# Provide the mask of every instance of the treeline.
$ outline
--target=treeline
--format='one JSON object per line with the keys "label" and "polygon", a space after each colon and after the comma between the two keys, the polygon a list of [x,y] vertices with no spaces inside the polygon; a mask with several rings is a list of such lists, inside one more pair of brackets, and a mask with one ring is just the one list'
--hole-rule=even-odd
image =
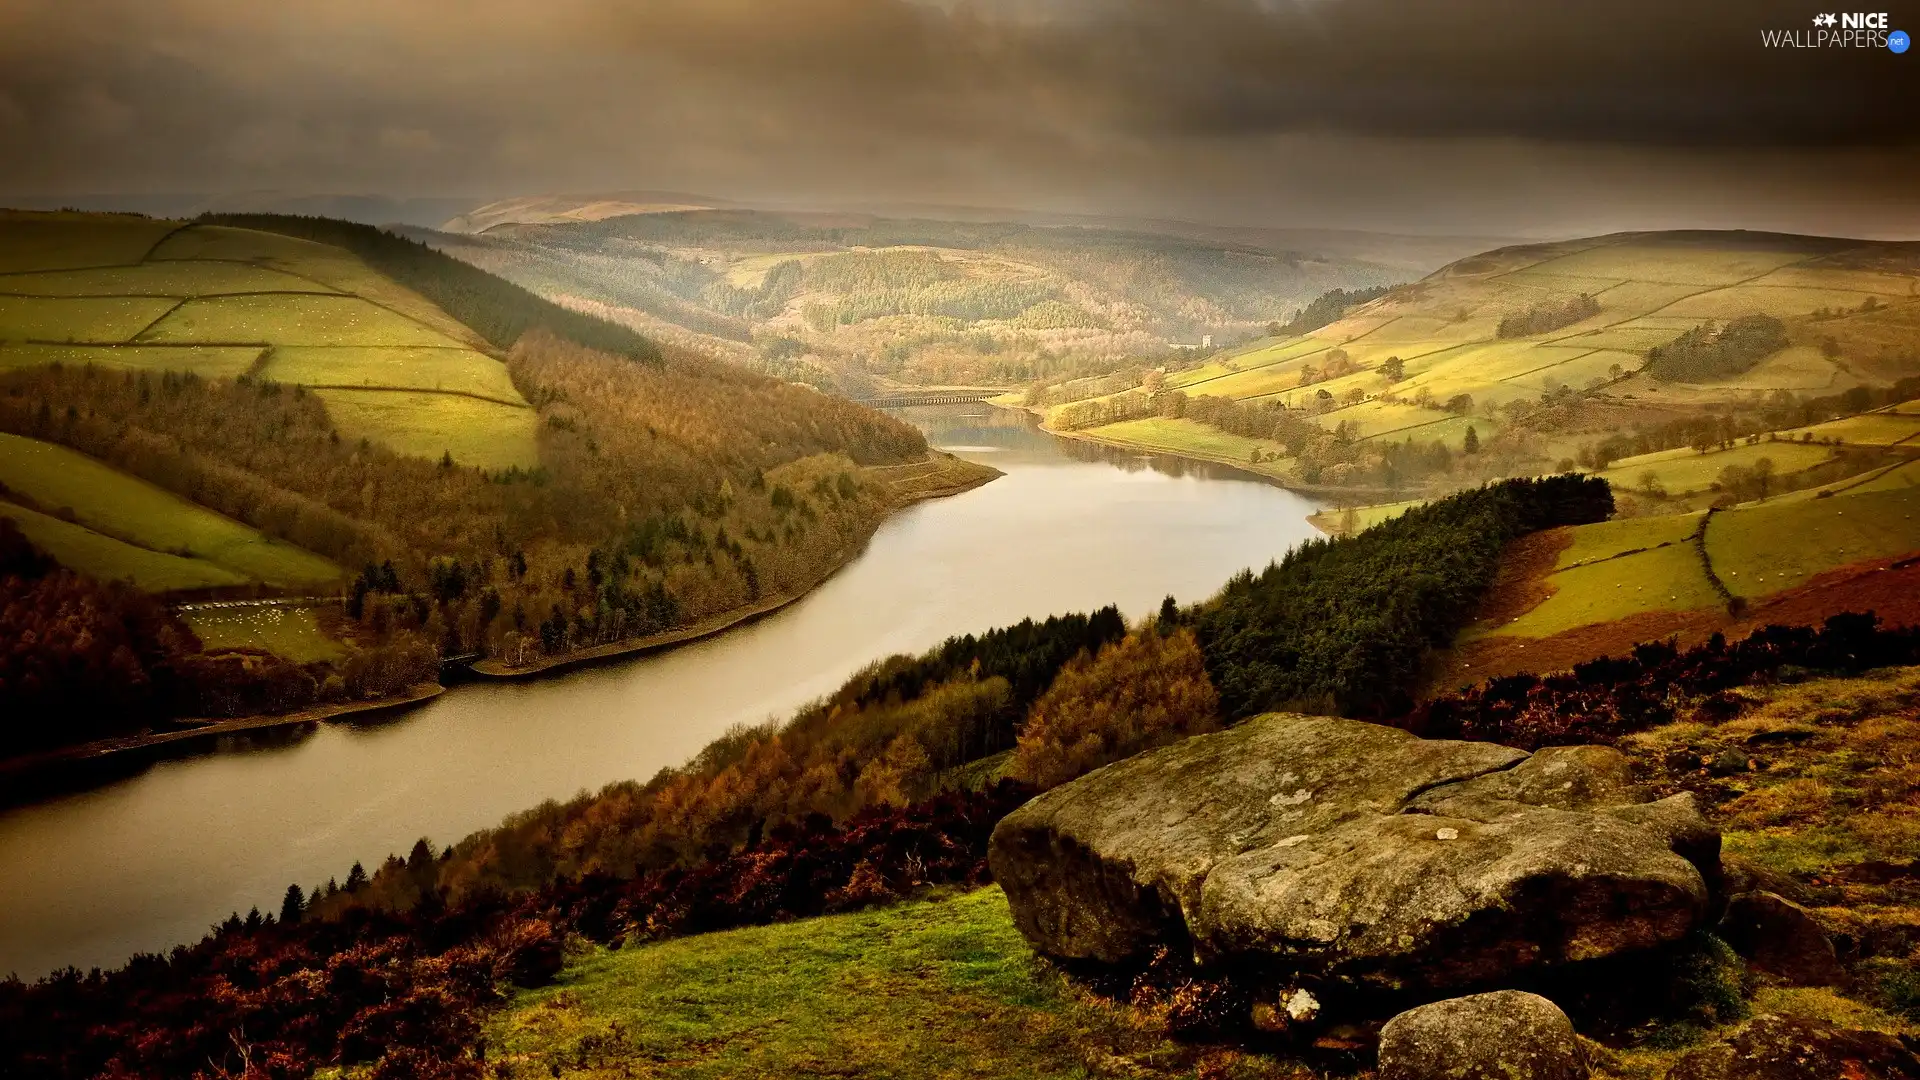
{"label": "treeline", "polygon": [[428,644],[402,634],[361,650],[348,661],[298,664],[255,650],[209,651],[179,616],[149,596],[121,582],[104,583],[62,567],[26,539],[10,519],[0,518],[0,673],[0,757],[160,728],[178,717],[229,717],[284,711],[320,701],[348,701],[389,695],[438,676],[438,655]]}
{"label": "treeline", "polygon": [[1549,333],[1597,315],[1602,310],[1598,300],[1587,293],[1563,300],[1550,300],[1535,304],[1524,311],[1504,316],[1497,326],[1497,337],[1505,339]]}
{"label": "treeline", "polygon": [[[540,407],[541,468],[497,474],[397,454],[379,445],[340,439],[318,398],[298,387],[257,380],[209,381],[190,375],[109,372],[91,367],[27,369],[0,375],[0,430],[65,445],[359,572],[348,612],[358,646],[407,641],[449,654],[476,651],[516,663],[674,628],[807,585],[857,546],[893,506],[890,489],[863,476],[859,466],[921,460],[925,440],[910,426],[852,404],[735,368],[676,356],[643,366],[534,331],[512,350],[508,366],[522,392]],[[325,677],[303,698],[300,679],[287,683],[282,710],[329,698]]]}
{"label": "treeline", "polygon": [[95,1080],[103,1078],[294,1080],[339,1066],[371,1080],[477,1080],[488,1073],[481,1020],[514,987],[549,983],[563,965],[569,938],[611,946],[864,908],[931,885],[980,883],[987,879],[986,847],[995,822],[1030,797],[1031,789],[1004,783],[983,792],[947,794],[912,807],[872,809],[838,827],[818,815],[773,830],[739,850],[684,867],[619,878],[601,874],[560,880],[512,899],[494,891],[453,902],[431,883],[437,860],[422,848],[397,870],[420,886],[417,901],[404,907],[337,903],[371,889],[364,877],[349,891],[336,890],[330,919],[293,888],[278,914],[233,916],[196,945],[135,958],[121,970],[85,974],[69,969],[30,986],[13,979],[0,983],[0,1074],[22,1080]]}
{"label": "treeline", "polygon": [[1340,320],[1351,309],[1379,298],[1392,291],[1393,286],[1382,286],[1349,290],[1338,288],[1327,291],[1296,312],[1285,323],[1273,323],[1267,328],[1270,336],[1289,337],[1307,334]]}
{"label": "treeline", "polygon": [[1560,673],[1505,676],[1424,702],[1394,722],[1424,736],[1497,742],[1532,751],[1542,746],[1613,742],[1626,735],[1679,720],[1695,710],[1723,714],[1739,705],[1726,691],[1776,677],[1791,669],[1847,674],[1920,663],[1920,627],[1883,627],[1871,612],[1831,615],[1820,628],[1767,626],[1732,644],[1716,633],[1706,644],[1682,651],[1669,641],[1637,645],[1627,657],[1601,657]]}
{"label": "treeline", "polygon": [[1229,719],[1281,708],[1303,708],[1363,717],[1389,716],[1405,711],[1429,650],[1449,643],[1492,581],[1503,547],[1517,536],[1540,529],[1605,520],[1613,511],[1612,493],[1603,479],[1567,475],[1546,478],[1506,480],[1419,507],[1350,538],[1308,541],[1258,575],[1245,571],[1191,616],[1211,679]]}
{"label": "treeline", "polygon": [[1920,397],[1920,377],[1908,376],[1887,387],[1853,387],[1842,393],[1803,398],[1787,390],[1775,390],[1757,405],[1730,407],[1726,412],[1706,412],[1619,432],[1580,448],[1577,464],[1599,471],[1622,458],[1686,446],[1702,452],[1791,427],[1806,426],[1907,401]]}
{"label": "treeline", "polygon": [[[1108,398],[1069,403],[1052,418],[1053,425],[1068,431],[1151,417],[1189,419],[1241,437],[1278,443],[1286,456],[1294,459],[1291,478],[1302,484],[1347,487],[1372,487],[1390,491],[1455,473],[1461,456],[1442,440],[1420,441],[1411,436],[1399,441],[1360,438],[1346,421],[1329,428],[1317,421],[1317,411],[1291,409],[1278,400],[1238,400],[1204,395],[1191,397],[1179,390],[1123,392]],[[1267,459],[1256,448],[1251,465]],[[1479,446],[1477,434],[1468,443],[1475,452]]]}
{"label": "treeline", "polygon": [[543,328],[583,346],[655,363],[662,357],[656,344],[628,328],[564,308],[512,283],[421,243],[372,226],[326,218],[271,214],[207,214],[200,221],[286,235],[347,249],[382,273],[427,298],[496,347],[509,350],[528,332]]}
{"label": "treeline", "polygon": [[1651,348],[1645,370],[1660,381],[1708,381],[1734,376],[1750,370],[1766,357],[1789,346],[1785,325],[1778,319],[1762,313],[1738,317],[1718,328],[1710,321],[1685,332],[1668,344]]}

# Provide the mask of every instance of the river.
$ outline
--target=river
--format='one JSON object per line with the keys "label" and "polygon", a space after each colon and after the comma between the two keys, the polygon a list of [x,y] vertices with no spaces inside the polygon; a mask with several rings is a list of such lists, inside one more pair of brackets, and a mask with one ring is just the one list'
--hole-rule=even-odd
{"label": "river", "polygon": [[321,724],[154,765],[103,786],[0,811],[0,970],[31,979],[61,966],[116,966],[130,955],[197,939],[228,912],[275,911],[290,881],[309,887],[409,848],[422,834],[443,845],[527,807],[683,762],[732,725],[787,716],[877,657],[925,649],[955,634],[1117,602],[1131,618],[1148,613],[1170,592],[1184,603],[1204,598],[1241,568],[1262,565],[1313,533],[1308,499],[1234,471],[1068,442],[1038,431],[1026,414],[970,405],[899,410],[937,445],[1004,471],[1005,477],[963,495],[919,504],[886,521],[863,554],[808,597],[763,620],[672,651],[527,683],[459,685],[428,705],[383,722]]}

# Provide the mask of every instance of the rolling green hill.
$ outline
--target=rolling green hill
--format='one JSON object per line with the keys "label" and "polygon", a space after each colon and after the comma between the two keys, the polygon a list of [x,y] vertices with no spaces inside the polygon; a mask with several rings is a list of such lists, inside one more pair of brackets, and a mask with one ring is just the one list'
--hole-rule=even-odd
{"label": "rolling green hill", "polygon": [[[0,605],[35,648],[0,659],[0,704],[24,726],[0,730],[0,753],[138,729],[183,715],[244,715],[389,695],[435,676],[440,655],[476,655],[509,670],[712,626],[799,596],[852,554],[890,511],[914,499],[961,490],[995,474],[930,452],[914,428],[848,402],[698,356],[663,350],[631,329],[565,309],[471,266],[392,234],[340,221],[264,216],[156,222],[136,215],[0,212],[0,541],[31,573],[0,577]],[[150,598],[176,605],[205,599],[299,601],[170,612]],[[71,738],[45,720],[72,716]]]}
{"label": "rolling green hill", "polygon": [[[1219,399],[1240,406],[1212,425],[1250,439],[1241,460],[1296,483],[1387,493],[1599,462],[1612,479],[1649,474],[1672,493],[1698,486],[1707,462],[1680,463],[1658,453],[1698,441],[1725,442],[1703,419],[1772,410],[1782,415],[1809,401],[1828,414],[1861,413],[1869,404],[1843,405],[1849,395],[1920,374],[1920,245],[1742,233],[1649,233],[1500,249],[1457,262],[1300,337],[1263,341],[1189,369],[1168,371],[1131,392],[1089,394],[1064,386],[1034,394],[1054,426],[1115,442],[1222,459],[1201,431],[1145,433],[1129,420],[1197,416],[1196,399]],[[1796,422],[1741,421],[1741,432],[1793,429],[1788,437],[1884,447],[1904,445],[1914,429],[1898,416],[1800,430]],[[1442,467],[1394,461],[1388,446],[1410,441],[1424,450],[1443,444],[1452,458]],[[1811,446],[1776,455],[1782,473],[1805,471],[1831,455]]]}
{"label": "rolling green hill", "polygon": [[534,468],[536,413],[512,386],[500,359],[474,331],[345,250],[287,236],[217,225],[164,222],[119,215],[0,214],[0,251],[8,252],[0,278],[0,369],[62,363],[226,377],[246,373],[278,381],[328,387],[324,394],[339,398],[342,436],[383,442],[422,457],[454,452],[456,462],[488,469]]}

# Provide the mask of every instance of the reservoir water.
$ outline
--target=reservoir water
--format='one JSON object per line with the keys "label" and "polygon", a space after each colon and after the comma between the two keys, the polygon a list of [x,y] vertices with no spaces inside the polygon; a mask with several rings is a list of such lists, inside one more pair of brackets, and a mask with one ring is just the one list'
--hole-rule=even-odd
{"label": "reservoir water", "polygon": [[732,725],[788,715],[876,658],[928,648],[953,635],[1116,602],[1132,618],[1148,613],[1170,592],[1184,603],[1204,598],[1242,567],[1262,566],[1312,534],[1309,500],[1231,470],[1107,450],[1046,435],[1025,414],[970,405],[902,410],[936,445],[1003,470],[1006,476],[966,494],[916,505],[885,522],[862,555],[807,598],[763,620],[676,650],[528,683],[476,683],[455,687],[432,703],[383,722],[322,724],[211,753],[165,761],[106,785],[0,811],[0,971],[30,979],[60,967],[118,966],[131,954],[195,940],[231,911],[275,911],[289,882],[308,887],[406,849],[423,834],[441,846],[525,808],[681,763]]}

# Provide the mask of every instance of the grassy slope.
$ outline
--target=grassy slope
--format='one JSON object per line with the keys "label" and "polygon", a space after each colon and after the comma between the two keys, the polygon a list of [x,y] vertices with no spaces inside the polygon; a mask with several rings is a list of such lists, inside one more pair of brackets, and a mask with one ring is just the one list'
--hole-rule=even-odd
{"label": "grassy slope", "polygon": [[[1902,246],[1731,234],[1629,234],[1495,251],[1466,259],[1303,338],[1265,342],[1168,381],[1190,394],[1297,401],[1325,388],[1337,396],[1351,388],[1410,400],[1424,389],[1441,399],[1470,393],[1478,409],[1533,397],[1557,384],[1579,388],[1609,377],[1613,364],[1630,373],[1638,368],[1646,351],[1704,320],[1764,312],[1788,320],[1796,339],[1835,336],[1843,351],[1836,360],[1803,343],[1726,382],[1692,387],[1633,376],[1608,388],[1616,399],[1655,409],[1687,410],[1773,389],[1831,394],[1867,379],[1888,380],[1912,366],[1911,344],[1920,336],[1920,267]],[[1546,334],[1502,341],[1495,336],[1500,318],[1544,301],[1564,299],[1589,292],[1601,305],[1600,315]],[[1413,426],[1408,405],[1377,401],[1327,414],[1326,425],[1351,419],[1364,434],[1459,440],[1465,423],[1436,432]],[[1300,389],[1301,368],[1322,363],[1338,347],[1367,370]],[[1373,370],[1389,355],[1405,360],[1407,378],[1391,387]],[[1820,308],[1857,310],[1842,318],[1813,320]],[[1483,412],[1475,418],[1483,438],[1492,423]],[[1125,443],[1129,433],[1099,431]],[[1857,312],[1871,298],[1877,311]]]}
{"label": "grassy slope", "polygon": [[[344,577],[340,567],[316,554],[271,539],[251,527],[222,516],[67,448],[0,432],[0,483],[46,510],[70,510],[74,525],[121,543],[97,548],[102,554],[82,555],[71,540],[57,541],[89,564],[106,579],[130,578],[144,587],[176,575],[176,568],[163,569],[146,555],[153,553],[210,564],[232,574],[230,581],[211,574],[205,585],[252,581],[292,590],[330,585]],[[10,507],[0,507],[0,513],[17,517]]]}
{"label": "grassy slope", "polygon": [[[1800,586],[1821,573],[1864,561],[1894,559],[1920,548],[1920,486],[1902,485],[1820,499],[1787,497],[1716,513],[1706,531],[1706,550],[1713,571],[1732,595],[1755,601]],[[1568,530],[1571,543],[1543,581],[1549,591],[1538,605],[1499,627],[1477,627],[1465,639],[1485,634],[1537,638],[1653,612],[1684,612],[1717,607],[1724,601],[1708,580],[1691,537],[1700,522],[1699,514],[1617,520]]]}
{"label": "grassy slope", "polygon": [[299,239],[225,226],[193,225],[109,216],[0,214],[0,246],[10,249],[0,264],[0,369],[52,362],[88,363],[133,370],[190,370],[209,377],[228,377],[251,371],[281,381],[361,388],[340,399],[336,419],[344,435],[387,443],[402,452],[433,458],[450,451],[459,462],[485,468],[534,467],[537,418],[478,336],[436,306],[376,272],[347,251]]}
{"label": "grassy slope", "polygon": [[311,610],[264,606],[254,607],[194,610],[185,619],[209,649],[260,649],[299,663],[340,660],[345,654],[341,646],[323,631]]}
{"label": "grassy slope", "polygon": [[[1093,1000],[1036,960],[1014,928],[1001,891],[989,889],[850,914],[714,934],[615,951],[598,950],[570,965],[555,986],[522,994],[488,1026],[489,1059],[504,1077],[684,1077],[708,1079],[778,1076],[901,1077],[1080,1077],[1120,1072],[1144,1076],[1190,1076],[1203,1052],[1171,1043],[1151,1020]],[[1204,1054],[1223,1076],[1293,1076],[1292,1068],[1222,1050]]]}

